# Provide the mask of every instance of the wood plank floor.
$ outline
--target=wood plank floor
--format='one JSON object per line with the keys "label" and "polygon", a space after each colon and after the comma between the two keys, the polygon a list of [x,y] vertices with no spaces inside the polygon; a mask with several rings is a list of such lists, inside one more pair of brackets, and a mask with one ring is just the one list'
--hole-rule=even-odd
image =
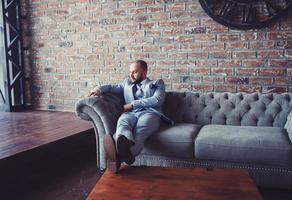
{"label": "wood plank floor", "polygon": [[83,132],[93,129],[90,123],[80,119],[72,112],[41,111],[25,111],[23,112],[0,112],[0,159],[3,159],[19,153],[24,152],[55,141]]}

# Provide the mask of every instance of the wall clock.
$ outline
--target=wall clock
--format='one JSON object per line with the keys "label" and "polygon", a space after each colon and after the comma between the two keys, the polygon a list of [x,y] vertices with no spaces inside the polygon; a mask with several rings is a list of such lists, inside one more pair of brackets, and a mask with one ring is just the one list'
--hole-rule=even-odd
{"label": "wall clock", "polygon": [[292,0],[199,0],[200,3],[205,12],[212,18],[219,23],[229,27],[237,29],[251,29],[262,28],[270,24],[274,20],[280,17],[287,12],[291,11],[292,4]]}

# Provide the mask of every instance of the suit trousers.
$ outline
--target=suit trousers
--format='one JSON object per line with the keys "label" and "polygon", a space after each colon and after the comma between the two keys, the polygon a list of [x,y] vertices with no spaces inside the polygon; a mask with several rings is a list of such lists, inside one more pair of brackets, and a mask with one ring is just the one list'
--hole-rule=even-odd
{"label": "suit trousers", "polygon": [[114,136],[114,137],[117,142],[117,138],[121,135],[123,135],[126,137],[130,140],[134,142],[134,144],[131,148],[131,153],[135,156],[137,156],[142,151],[144,144],[145,140],[152,134],[159,129],[160,125],[160,116],[153,112],[148,110],[142,110],[144,111],[132,112],[126,112],[122,114],[118,120],[116,132]]}

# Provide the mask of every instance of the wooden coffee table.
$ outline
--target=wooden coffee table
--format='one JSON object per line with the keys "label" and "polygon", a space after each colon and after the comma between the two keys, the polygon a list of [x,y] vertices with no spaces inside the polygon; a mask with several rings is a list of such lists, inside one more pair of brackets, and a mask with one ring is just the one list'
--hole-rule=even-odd
{"label": "wooden coffee table", "polygon": [[189,169],[175,168],[147,167],[129,167],[123,166],[119,174],[114,174],[108,171],[105,172],[105,173],[97,183],[87,199],[88,200],[141,200],[150,200],[185,199],[189,200],[193,199],[228,200],[254,200],[263,199],[246,171],[235,169],[221,169],[207,170],[203,168],[187,168]]}

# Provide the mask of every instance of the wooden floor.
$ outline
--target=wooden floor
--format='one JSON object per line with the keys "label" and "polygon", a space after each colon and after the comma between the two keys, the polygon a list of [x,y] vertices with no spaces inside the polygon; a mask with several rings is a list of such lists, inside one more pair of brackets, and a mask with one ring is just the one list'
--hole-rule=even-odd
{"label": "wooden floor", "polygon": [[42,146],[79,133],[87,131],[92,129],[90,122],[82,120],[75,116],[75,113],[70,112],[42,111],[27,111],[23,112],[0,112],[0,159],[2,159]]}

